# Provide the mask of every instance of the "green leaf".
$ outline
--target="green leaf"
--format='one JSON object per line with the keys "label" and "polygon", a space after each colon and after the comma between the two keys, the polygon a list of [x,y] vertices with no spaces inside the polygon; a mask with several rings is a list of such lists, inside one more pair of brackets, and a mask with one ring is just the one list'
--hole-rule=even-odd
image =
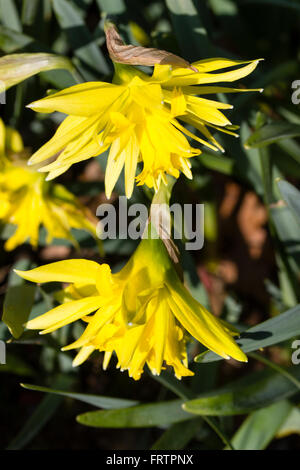
{"label": "green leaf", "polygon": [[2,24],[6,26],[15,31],[21,32],[22,31],[22,27],[18,13],[17,7],[16,6],[14,0],[0,0],[0,19]]}
{"label": "green leaf", "polygon": [[22,11],[22,23],[29,26],[33,24],[37,14],[39,6],[39,0],[23,0]]}
{"label": "green leaf", "polygon": [[201,164],[207,168],[228,175],[232,175],[235,163],[232,159],[218,155],[213,154],[209,152],[202,152],[199,158]]}
{"label": "green leaf", "polygon": [[151,448],[151,450],[179,450],[184,448],[194,436],[202,427],[203,423],[202,419],[193,419],[186,421],[182,422],[173,424],[170,428],[165,431],[162,435],[154,444]]}
{"label": "green leaf", "polygon": [[300,125],[292,123],[284,122],[275,122],[264,126],[258,130],[253,133],[244,144],[245,148],[262,147],[266,146],[284,139],[300,136]]}
{"label": "green leaf", "polygon": [[83,394],[79,393],[67,392],[60,390],[55,390],[50,388],[38,386],[30,384],[21,384],[22,387],[26,389],[36,391],[58,395],[81,401],[82,402],[101,408],[110,409],[120,408],[132,406],[136,405],[138,402],[136,401],[118,398],[109,397],[89,394]]}
{"label": "green leaf", "polygon": [[[22,429],[12,441],[7,448],[7,450],[18,450],[23,448],[32,440],[54,415],[62,401],[62,397],[59,396],[47,395],[40,403],[35,410]],[[55,382],[56,386],[68,388],[70,386],[73,379],[65,375],[58,378]]]}
{"label": "green leaf", "polygon": [[35,39],[30,36],[24,34],[5,27],[0,24],[0,48],[4,53],[8,54],[24,48],[35,43]]}
{"label": "green leaf", "polygon": [[298,407],[294,406],[290,411],[286,418],[284,422],[278,431],[276,435],[277,438],[280,438],[285,437],[291,434],[300,434],[300,411]]}
{"label": "green leaf", "polygon": [[126,12],[126,8],[125,4],[123,0],[113,0],[115,1],[107,0],[97,0],[97,2],[103,13],[107,13],[109,15],[120,15],[125,13]]}
{"label": "green leaf", "polygon": [[256,411],[249,415],[242,424],[231,440],[231,442],[235,450],[262,450],[266,448],[286,420],[293,407],[288,401],[281,401],[262,409]]}
{"label": "green leaf", "polygon": [[300,391],[300,381],[292,375],[290,374],[289,370],[270,360],[266,357],[263,355],[259,353],[255,353],[251,352],[253,353],[249,353],[249,356],[254,359],[262,363],[271,369],[279,373],[294,384]]}
{"label": "green leaf", "polygon": [[197,10],[196,3],[191,0],[166,0],[166,4],[171,16],[172,21],[178,42],[185,59],[192,61],[197,60],[200,58],[208,57],[211,53],[212,47],[208,38],[206,29],[203,23],[200,15]]}
{"label": "green leaf", "polygon": [[[300,324],[299,320],[300,310],[300,304],[295,307],[288,310],[287,311],[253,327],[243,332],[237,342],[241,348],[246,353],[270,346],[300,335]],[[198,355],[195,359],[196,362],[210,362],[220,360],[223,358],[210,351],[202,357]]]}
{"label": "green leaf", "polygon": [[75,85],[77,82],[74,77],[74,73],[70,71],[62,70],[50,70],[52,71],[42,72],[40,73],[41,78],[55,87],[55,88],[62,89]]}
{"label": "green leaf", "polygon": [[[263,408],[272,404],[290,397],[300,390],[298,387],[283,375],[265,370],[260,373],[255,375],[246,377],[247,380],[236,381],[222,388],[208,394],[187,402],[182,405],[184,410],[197,415],[218,416],[227,416],[232,415],[245,414],[257,409]],[[300,366],[293,366],[287,369],[290,375],[299,380],[300,376]]]}
{"label": "green leaf", "polygon": [[245,148],[243,144],[248,138],[251,134],[250,126],[244,121],[241,126],[240,133],[240,142],[233,142],[233,146],[238,147],[237,155],[235,155],[235,161],[237,173],[239,175],[246,181],[249,181],[257,193],[261,196],[263,195],[262,175],[260,159],[259,151],[253,148],[245,150]]}
{"label": "green leaf", "polygon": [[300,268],[300,226],[297,218],[289,208],[278,204],[270,206],[270,213],[272,217],[272,220],[276,229],[276,233],[281,243],[283,253],[294,275],[295,279],[298,279]]}
{"label": "green leaf", "polygon": [[69,59],[54,54],[42,53],[23,53],[19,54],[13,54],[4,56],[0,58],[0,79],[6,90],[32,76],[44,71],[60,69],[64,69],[69,71],[73,71],[73,66]]}
{"label": "green leaf", "polygon": [[297,302],[297,298],[298,284],[297,280],[291,271],[289,264],[290,257],[286,256],[278,250],[276,254],[276,260],[278,268],[278,277],[281,294],[282,301],[285,306],[289,307],[293,307]]}
{"label": "green leaf", "polygon": [[298,143],[294,140],[292,139],[284,139],[277,142],[276,142],[280,148],[286,152],[298,163],[300,163],[300,147]]}
{"label": "green leaf", "polygon": [[[12,271],[9,277],[8,286],[4,301],[3,314],[2,320],[7,326],[14,337],[19,338],[22,334],[24,330],[24,324],[27,320],[30,314],[33,305],[36,287],[34,284],[29,284],[24,281]],[[14,265],[14,269],[28,270],[29,264],[28,260],[22,260]]]}
{"label": "green leaf", "polygon": [[270,151],[267,147],[265,148],[259,148],[259,155],[261,167],[261,174],[264,192],[263,197],[266,207],[269,208],[269,205],[275,203],[276,199],[274,195],[273,186],[273,163],[271,159]]}
{"label": "green leaf", "polygon": [[210,5],[215,15],[222,16],[220,15],[233,16],[237,15],[238,11],[237,5],[235,5],[234,1],[230,0],[209,0]]}
{"label": "green leaf", "polygon": [[[166,373],[161,375],[154,378],[176,394],[178,396],[186,400],[193,398],[194,394],[192,390],[191,390],[181,383],[168,373]],[[215,420],[206,416],[201,418],[204,420],[218,436],[224,444],[229,446],[232,450],[232,446],[226,435]],[[181,444],[184,445],[185,439],[188,440],[193,436],[188,432],[186,433],[182,433],[182,440],[180,440]],[[175,437],[174,432],[170,431],[166,438],[170,440]],[[191,425],[192,429],[194,429],[194,434],[196,431],[195,426]],[[166,445],[161,443],[158,445]],[[184,428],[184,423],[182,423],[182,424]],[[177,444],[175,445],[179,445],[177,440]]]}
{"label": "green leaf", "polygon": [[283,198],[290,208],[294,215],[300,219],[300,191],[297,190],[293,185],[288,182],[283,180],[278,180],[280,181],[277,181],[278,186]]}
{"label": "green leaf", "polygon": [[91,34],[85,24],[84,20],[83,20],[81,11],[71,2],[64,0],[53,0],[53,6],[58,22],[67,35],[71,46],[73,49],[75,54],[81,61],[84,64],[96,71],[102,74],[106,74],[110,73],[110,69],[102,53],[95,43]]}
{"label": "green leaf", "polygon": [[76,417],[79,423],[87,426],[105,428],[132,428],[155,427],[155,426],[162,427],[175,423],[189,419],[189,415],[182,408],[183,400],[171,400],[173,401],[146,404],[118,410],[100,411],[95,411],[82,414]]}
{"label": "green leaf", "polygon": [[[32,37],[12,30],[4,27],[0,26],[0,49],[8,55],[17,51],[24,50],[34,53],[38,52],[39,53],[43,52],[51,54],[54,52],[51,49],[36,40]],[[59,69],[41,72],[41,77],[45,78],[46,80],[56,88],[62,89],[77,84],[72,75],[74,73],[72,65],[70,61],[67,70]]]}

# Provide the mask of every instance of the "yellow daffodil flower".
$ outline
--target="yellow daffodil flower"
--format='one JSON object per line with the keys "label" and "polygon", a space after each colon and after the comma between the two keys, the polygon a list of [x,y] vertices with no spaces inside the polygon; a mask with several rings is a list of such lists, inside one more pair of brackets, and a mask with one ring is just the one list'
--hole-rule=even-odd
{"label": "yellow daffodil flower", "polygon": [[42,334],[49,333],[79,319],[86,321],[87,326],[81,337],[63,350],[81,348],[74,361],[74,365],[80,365],[94,350],[105,351],[103,366],[106,369],[113,351],[117,356],[119,369],[128,371],[129,375],[135,379],[139,379],[146,363],[154,374],[159,374],[166,364],[173,367],[177,378],[194,374],[188,368],[186,345],[189,334],[205,346],[224,358],[247,362],[247,358],[232,338],[232,333],[229,327],[216,318],[192,297],[181,281],[161,239],[144,239],[123,269],[118,274],[112,274],[108,265],[86,260],[66,260],[39,267],[29,271],[15,271],[22,277],[30,281],[40,283],[56,281],[70,283],[57,297],[61,304],[43,315],[29,321],[26,326],[30,329],[42,330]]}
{"label": "yellow daffodil flower", "polygon": [[71,233],[71,228],[84,229],[97,239],[96,230],[96,222],[89,210],[84,207],[73,194],[61,185],[45,182],[45,175],[32,171],[28,166],[22,140],[17,131],[5,126],[0,119],[0,222],[16,225],[15,233],[5,242],[5,249],[9,251],[28,240],[34,248],[38,245],[40,226],[44,226],[48,232],[47,243],[51,242],[53,237],[67,239],[77,246],[77,242]]}
{"label": "yellow daffodil flower", "polygon": [[[231,82],[245,77],[255,69],[259,60],[240,61],[219,58],[202,60],[192,64],[191,68],[175,67],[168,65],[155,65],[152,77],[133,66],[115,63],[115,74],[113,83],[93,82],[79,84],[31,103],[29,107],[35,111],[45,113],[58,111],[68,115],[59,127],[52,139],[38,150],[30,159],[30,164],[44,164],[40,171],[48,172],[47,179],[52,179],[66,171],[72,164],[101,154],[109,149],[105,178],[106,194],[109,198],[124,166],[126,196],[130,197],[134,187],[135,178],[139,185],[145,184],[158,190],[161,180],[165,182],[167,173],[178,179],[181,172],[188,178],[192,178],[190,158],[201,153],[200,149],[191,147],[187,137],[214,150],[224,150],[212,135],[208,128],[214,129],[236,135],[232,130],[231,123],[221,111],[232,108],[231,104],[222,103],[206,97],[218,93],[242,92],[251,90],[229,88],[211,85],[218,82]],[[192,125],[204,136],[205,140],[187,130],[179,121]],[[60,152],[54,162],[47,164],[47,159]],[[136,176],[138,161],[143,163],[142,171]]]}

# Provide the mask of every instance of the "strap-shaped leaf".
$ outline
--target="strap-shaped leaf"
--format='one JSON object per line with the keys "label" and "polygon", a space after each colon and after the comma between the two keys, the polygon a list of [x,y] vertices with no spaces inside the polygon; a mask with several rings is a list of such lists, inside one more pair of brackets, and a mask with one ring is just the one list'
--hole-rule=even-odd
{"label": "strap-shaped leaf", "polygon": [[30,384],[21,384],[22,387],[26,389],[41,392],[52,394],[74,399],[100,408],[109,409],[128,407],[136,405],[138,403],[137,401],[103,396],[88,394],[68,392],[62,390],[58,390],[45,387],[38,386]]}
{"label": "strap-shaped leaf", "polygon": [[163,427],[175,423],[189,419],[189,414],[184,411],[181,406],[184,402],[181,400],[174,400],[166,402],[154,403],[136,406],[129,408],[114,410],[95,411],[82,414],[76,417],[79,423],[87,426],[103,428],[132,428],[155,427],[153,426]]}
{"label": "strap-shaped leaf", "polygon": [[300,411],[299,407],[293,406],[288,414],[286,414],[286,418],[284,422],[275,436],[279,438],[287,436],[291,434],[296,434],[300,435]]}
{"label": "strap-shaped leaf", "polygon": [[213,47],[208,39],[206,27],[203,23],[203,9],[205,10],[204,2],[195,2],[191,0],[166,0],[166,4],[169,11],[176,35],[182,52],[185,58],[192,61],[200,57],[206,57],[212,54]]}
{"label": "strap-shaped leaf", "polygon": [[151,449],[154,450],[176,450],[183,449],[199,430],[203,428],[203,422],[200,418],[177,423],[174,424],[164,432],[160,438],[155,442]]}
{"label": "strap-shaped leaf", "polygon": [[300,191],[293,186],[293,185],[288,182],[283,180],[279,180],[277,183],[283,198],[295,216],[299,219],[300,219]]}
{"label": "strap-shaped leaf", "polygon": [[22,53],[20,54],[13,54],[1,57],[0,60],[0,92],[2,92],[34,75],[44,71],[48,71],[56,69],[63,69],[71,71],[74,69],[69,59],[54,54],[42,53]]}
{"label": "strap-shaped leaf", "polygon": [[110,70],[105,58],[101,51],[93,40],[93,38],[83,19],[81,10],[72,2],[64,0],[53,0],[53,6],[56,17],[60,27],[64,30],[68,37],[69,42],[74,51],[74,54],[80,59],[82,63],[94,70],[103,74],[108,74]]}
{"label": "strap-shaped leaf", "polygon": [[264,126],[258,130],[254,132],[244,144],[245,148],[262,147],[266,146],[281,140],[300,136],[300,125],[292,123],[286,122],[273,122],[275,123],[268,124]]}
{"label": "strap-shaped leaf", "polygon": [[18,9],[14,0],[0,0],[0,13],[1,23],[6,26],[15,31],[21,32],[22,30],[22,26],[19,15],[18,10]]}
{"label": "strap-shaped leaf", "polygon": [[[257,409],[263,408],[279,401],[289,398],[299,391],[299,387],[284,375],[264,370],[259,373],[248,376],[244,379],[238,380],[215,391],[184,403],[182,409],[196,415],[213,416],[227,416],[232,415],[245,414]],[[288,369],[289,375],[299,380],[300,376],[300,366],[293,366]]]}
{"label": "strap-shaped leaf", "polygon": [[284,400],[254,412],[247,417],[233,437],[231,442],[235,450],[262,450],[266,448],[286,420],[293,407],[288,401]]}

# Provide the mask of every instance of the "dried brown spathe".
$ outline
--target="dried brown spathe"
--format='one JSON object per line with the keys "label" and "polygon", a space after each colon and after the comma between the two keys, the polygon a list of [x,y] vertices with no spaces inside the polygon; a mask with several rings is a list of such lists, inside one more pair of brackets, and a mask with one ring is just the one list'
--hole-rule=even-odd
{"label": "dried brown spathe", "polygon": [[139,65],[154,66],[155,64],[166,65],[171,65],[177,67],[188,68],[196,72],[199,71],[188,62],[182,58],[172,53],[154,48],[147,48],[139,46],[129,45],[125,45],[118,32],[114,24],[108,22],[105,26],[106,42],[111,60],[118,63],[134,65]]}

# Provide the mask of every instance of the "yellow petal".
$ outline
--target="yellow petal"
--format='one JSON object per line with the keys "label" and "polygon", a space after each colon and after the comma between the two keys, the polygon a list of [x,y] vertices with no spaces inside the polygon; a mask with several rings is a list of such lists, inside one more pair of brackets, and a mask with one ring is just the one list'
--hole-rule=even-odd
{"label": "yellow petal", "polygon": [[200,86],[184,86],[182,89],[183,93],[187,95],[205,95],[209,94],[228,93],[259,92],[261,92],[264,90],[261,88],[254,89],[242,88],[233,88],[218,86],[207,86],[207,87],[199,85]]}
{"label": "yellow petal", "polygon": [[111,306],[106,308],[100,308],[91,319],[91,320],[83,333],[80,338],[71,344],[61,349],[65,351],[82,347],[89,343],[93,342],[94,339],[103,326],[107,323],[112,319],[116,312],[115,306]]}
{"label": "yellow petal", "polygon": [[[5,154],[5,149],[6,135],[6,131],[5,126],[1,118],[0,120],[0,157],[4,156]],[[0,92],[1,94],[1,89]]]}
{"label": "yellow petal", "polygon": [[123,86],[102,82],[89,82],[77,85],[76,85],[56,93],[34,102],[27,106],[35,111],[45,113],[50,113],[56,111],[75,116],[83,116],[87,117],[95,114],[99,114],[109,109],[109,108],[121,95],[126,90]]}
{"label": "yellow petal", "polygon": [[135,177],[138,160],[139,155],[140,151],[137,139],[134,133],[128,143],[126,147],[125,154],[126,152],[125,161],[125,191],[127,198],[131,197],[134,187]]}
{"label": "yellow petal", "polygon": [[72,259],[52,263],[30,270],[26,271],[14,270],[21,277],[32,282],[42,283],[49,282],[67,282],[76,283],[95,284],[97,276],[99,271],[100,265],[93,261],[81,259]]}
{"label": "yellow petal", "polygon": [[174,117],[179,116],[185,114],[186,108],[186,101],[181,89],[177,89],[175,86],[171,95],[171,112]]}
{"label": "yellow petal", "polygon": [[197,68],[200,72],[209,72],[217,70],[246,64],[254,62],[254,61],[233,60],[225,58],[207,58],[209,59],[205,59],[198,61],[194,62],[192,65]]}
{"label": "yellow petal", "polygon": [[178,69],[178,72],[174,71],[173,77],[165,83],[165,86],[171,87],[172,86],[186,86],[191,85],[211,83],[222,82],[231,82],[242,78],[248,75],[256,68],[258,64],[261,59],[248,62],[245,66],[231,71],[218,73],[211,73],[201,72],[197,73],[190,71],[187,69]]}
{"label": "yellow petal", "polygon": [[121,142],[121,138],[116,138],[118,139],[114,140],[111,146],[107,163],[105,174],[105,192],[108,199],[110,198],[113,190],[123,168],[125,161],[126,155],[126,151],[121,147],[122,143]]}
{"label": "yellow petal", "polygon": [[15,153],[19,153],[23,151],[24,150],[24,146],[22,138],[20,134],[16,130],[12,128],[7,126],[6,129],[6,141],[5,145],[7,150]]}
{"label": "yellow petal", "polygon": [[174,286],[168,285],[171,291],[171,295],[168,301],[171,308],[178,320],[191,335],[207,347],[219,355],[225,358],[231,357],[239,361],[247,362],[247,357],[231,337],[225,330],[217,319],[193,298],[179,281]]}
{"label": "yellow petal", "polygon": [[46,313],[27,322],[26,327],[29,329],[33,329],[44,330],[43,334],[51,332],[67,324],[71,323],[96,310],[101,306],[101,296],[94,296],[66,303],[52,309]]}
{"label": "yellow petal", "polygon": [[69,144],[72,140],[76,138],[83,133],[92,126],[96,124],[99,118],[100,117],[94,116],[87,118],[68,116],[63,122],[58,129],[54,136],[43,146],[39,150],[33,154],[28,163],[31,165],[39,163],[53,156],[60,151]]}
{"label": "yellow petal", "polygon": [[95,348],[94,346],[90,345],[86,346],[81,348],[81,349],[74,359],[72,364],[74,368],[80,365],[87,360],[90,355],[94,352]]}
{"label": "yellow petal", "polygon": [[[174,125],[176,127],[184,133],[195,140],[211,149],[215,151],[217,150],[217,147],[202,139],[185,128],[176,120],[175,119],[171,121]],[[184,121],[185,119],[187,117],[184,117]]]}

